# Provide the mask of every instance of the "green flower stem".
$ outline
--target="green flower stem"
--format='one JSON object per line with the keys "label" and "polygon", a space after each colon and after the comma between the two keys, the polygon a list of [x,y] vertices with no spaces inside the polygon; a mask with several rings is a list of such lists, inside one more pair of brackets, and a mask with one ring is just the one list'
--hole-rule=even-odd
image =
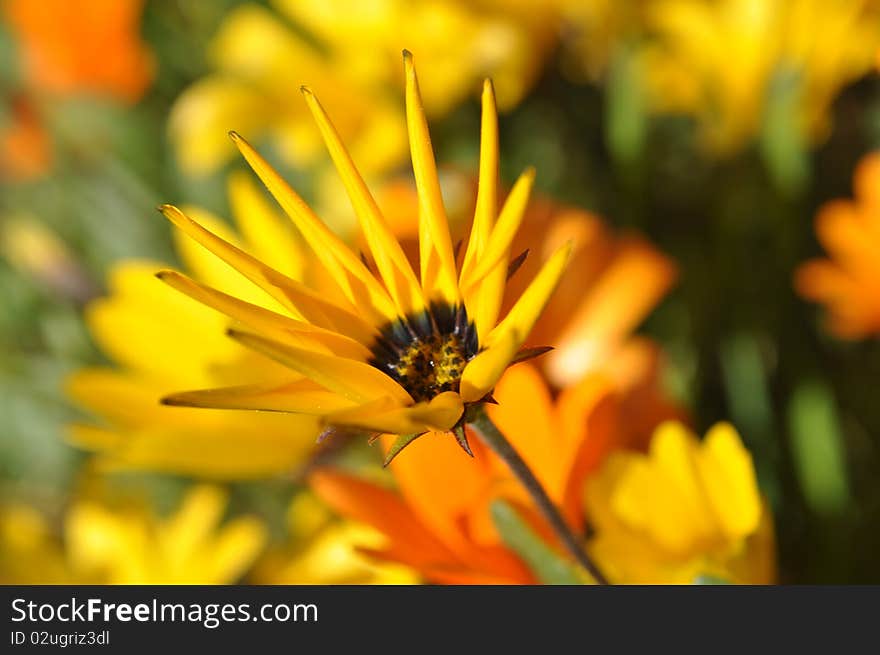
{"label": "green flower stem", "polygon": [[529,493],[542,514],[551,526],[567,550],[598,584],[605,585],[609,584],[607,579],[583,549],[578,539],[569,528],[559,511],[529,467],[481,406],[475,406],[471,414],[466,420],[484,444],[503,460]]}

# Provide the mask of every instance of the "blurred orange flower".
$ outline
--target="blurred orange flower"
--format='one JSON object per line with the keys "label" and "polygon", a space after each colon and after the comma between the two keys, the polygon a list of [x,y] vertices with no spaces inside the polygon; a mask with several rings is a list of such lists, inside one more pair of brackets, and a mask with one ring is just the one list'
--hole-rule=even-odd
{"label": "blurred orange flower", "polygon": [[853,184],[855,195],[853,200],[838,199],[825,204],[817,214],[815,228],[819,240],[829,254],[829,258],[814,259],[803,264],[795,274],[795,286],[799,294],[807,298],[824,304],[828,313],[828,329],[837,336],[846,339],[859,339],[880,333],[880,151],[865,156],[855,171]]}
{"label": "blurred orange flower", "polygon": [[[491,520],[490,503],[501,497],[517,506],[548,541],[553,540],[524,490],[502,462],[475,438],[470,439],[475,458],[471,461],[451,439],[431,433],[407,446],[406,456],[394,459],[390,465],[399,493],[351,475],[327,469],[316,470],[309,480],[319,496],[342,515],[371,525],[388,537],[388,546],[370,552],[379,558],[402,563],[417,569],[429,581],[452,584],[532,583],[537,581],[516,554],[505,546]],[[585,480],[610,451],[620,447],[627,434],[620,396],[604,375],[595,374],[562,391],[555,401],[537,369],[529,363],[510,368],[496,388],[497,405],[487,407],[490,416],[522,456],[577,534],[584,533],[583,493]]]}
{"label": "blurred orange flower", "polygon": [[52,159],[52,152],[49,137],[42,125],[36,110],[26,96],[18,96],[12,100],[7,124],[0,131],[0,178],[19,182],[29,180],[39,176],[50,167]]}
{"label": "blurred orange flower", "polygon": [[6,0],[2,8],[19,41],[27,80],[33,88],[54,94],[66,95],[86,91],[106,95],[125,102],[134,102],[140,98],[153,78],[154,66],[152,55],[138,34],[144,0],[43,0],[36,2],[29,0]]}
{"label": "blurred orange flower", "polygon": [[569,386],[593,371],[604,371],[625,386],[634,381],[632,377],[638,364],[657,357],[654,347],[644,340],[630,335],[664,297],[676,280],[677,268],[673,261],[640,236],[633,234],[616,234],[597,216],[584,210],[539,199],[533,203],[512,247],[512,253],[517,254],[538,243],[539,252],[532,251],[508,286],[510,298],[515,298],[545,253],[570,240],[575,244],[569,269],[530,336],[531,345],[552,345],[556,349],[543,360],[548,378],[556,386]]}

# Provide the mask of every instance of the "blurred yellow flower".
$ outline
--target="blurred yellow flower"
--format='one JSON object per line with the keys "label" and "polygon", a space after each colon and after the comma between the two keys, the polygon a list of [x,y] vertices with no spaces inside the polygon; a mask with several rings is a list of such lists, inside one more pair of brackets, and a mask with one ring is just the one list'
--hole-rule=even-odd
{"label": "blurred yellow flower", "polygon": [[362,551],[384,548],[385,539],[378,531],[364,524],[337,519],[331,514],[330,510],[309,492],[299,492],[290,504],[287,517],[289,545],[270,549],[258,562],[248,581],[260,584],[417,584],[420,578],[413,570],[401,565],[376,561]]}
{"label": "blurred yellow flower", "polygon": [[646,5],[645,17],[649,43],[640,54],[656,111],[686,112],[698,118],[707,146],[720,154],[731,154],[754,137],[761,125],[771,87],[781,74],[793,76],[795,86],[793,123],[797,132],[813,143],[825,137],[829,129],[829,108],[842,88],[872,69],[880,39],[880,3],[870,0],[654,0]]}
{"label": "blurred yellow flower", "polygon": [[22,504],[4,504],[0,509],[0,584],[69,584],[74,583],[60,544],[54,540],[47,521],[41,513],[32,507]]}
{"label": "blurred yellow flower", "polygon": [[562,42],[563,72],[575,81],[599,81],[607,70],[619,47],[638,34],[643,27],[642,10],[651,0],[622,1],[618,0],[555,0],[562,25]]}
{"label": "blurred yellow flower", "polygon": [[[85,316],[94,340],[119,367],[85,368],[74,373],[67,382],[68,394],[81,406],[101,418],[99,425],[72,425],[69,436],[76,445],[98,452],[102,467],[157,470],[212,477],[256,477],[293,472],[310,453],[319,430],[317,418],[302,415],[247,412],[214,412],[160,405],[161,397],[182,387],[269,381],[285,374],[286,368],[255,354],[224,335],[231,321],[213,310],[188,300],[155,278],[161,262],[127,261],[117,264],[109,275],[109,296],[91,302]],[[316,266],[308,265],[300,240],[287,221],[280,218],[246,174],[230,178],[229,193],[240,236],[219,219],[194,207],[186,211],[231,243],[238,245],[295,279],[308,281]],[[177,251],[194,278],[259,305],[276,308],[274,301],[220,260],[213,257],[179,232],[175,232]]]}
{"label": "blurred yellow flower", "polygon": [[587,484],[587,511],[596,532],[588,547],[613,583],[663,584],[692,583],[701,576],[745,584],[769,584],[775,580],[775,562],[772,517],[758,490],[752,459],[733,427],[725,423],[716,424],[701,443],[683,424],[668,422],[657,427],[648,454],[623,451],[612,453],[600,471]]}
{"label": "blurred yellow flower", "polygon": [[444,115],[472,93],[482,79],[492,77],[499,106],[503,110],[516,105],[538,76],[545,56],[555,40],[556,13],[552,3],[512,2],[508,0],[384,0],[368,3],[352,0],[303,1],[299,0],[276,0],[276,6],[296,23],[305,27],[344,61],[354,66],[360,75],[402,85],[398,64],[400,51],[409,44],[418,44],[424,81],[421,91],[427,113],[433,117]]}
{"label": "blurred yellow flower", "polygon": [[534,7],[513,11],[500,2],[467,3],[454,0],[385,0],[367,3],[352,0],[304,1],[275,0],[275,12],[250,2],[237,7],[225,18],[209,49],[209,59],[215,71],[191,85],[178,99],[172,111],[169,127],[183,169],[199,175],[215,170],[232,156],[234,149],[224,135],[231,127],[271,143],[286,164],[300,167],[313,164],[323,148],[320,134],[297,96],[299,83],[307,83],[322,99],[329,112],[341,118],[336,126],[363,174],[368,179],[403,163],[407,154],[406,127],[394,89],[403,86],[398,64],[401,50],[409,44],[417,44],[425,62],[425,83],[421,86],[426,110],[432,116],[446,113],[470,94],[483,77],[493,75],[501,108],[514,106],[534,81],[553,36],[552,22],[544,11]]}
{"label": "blurred yellow flower", "polygon": [[856,198],[852,200],[834,200],[825,204],[816,215],[815,229],[820,242],[828,252],[829,257],[806,262],[796,271],[795,288],[804,297],[824,304],[828,313],[828,329],[839,337],[846,339],[859,339],[880,333],[880,153],[874,152],[863,158],[855,172],[853,185]]}
{"label": "blurred yellow flower", "polygon": [[226,135],[232,127],[261,139],[269,140],[286,163],[300,167],[310,164],[321,151],[321,139],[299,94],[299,85],[290,81],[308,82],[345,117],[338,127],[351,146],[352,153],[367,174],[375,173],[398,163],[406,154],[406,129],[394,98],[386,97],[374,79],[365,79],[349,69],[347,62],[335,60],[304,39],[278,16],[264,7],[247,3],[232,9],[209,46],[208,57],[216,71],[194,83],[175,101],[169,120],[169,131],[183,169],[196,175],[214,171],[237,151]]}
{"label": "blurred yellow flower", "polygon": [[204,485],[189,489],[177,509],[168,517],[160,517],[144,506],[113,507],[104,502],[87,499],[76,499],[64,517],[63,539],[55,539],[41,515],[33,509],[17,506],[6,508],[0,514],[0,578],[6,584],[226,584],[237,582],[251,566],[264,546],[266,535],[263,525],[254,517],[240,516],[220,524],[226,509],[226,494],[216,487]]}
{"label": "blurred yellow flower", "polygon": [[168,518],[160,518],[148,510],[114,510],[94,502],[80,501],[70,509],[65,524],[65,539],[71,568],[78,580],[92,579],[108,584],[228,584],[237,581],[251,565],[263,547],[266,537],[264,526],[255,518],[246,516],[238,517],[220,525],[226,506],[226,495],[216,487],[199,486],[189,490],[176,511]]}

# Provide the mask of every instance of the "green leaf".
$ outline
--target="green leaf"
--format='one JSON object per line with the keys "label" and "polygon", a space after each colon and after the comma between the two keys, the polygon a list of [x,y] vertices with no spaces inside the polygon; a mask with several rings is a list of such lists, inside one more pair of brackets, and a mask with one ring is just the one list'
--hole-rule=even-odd
{"label": "green leaf", "polygon": [[576,567],[562,558],[536,535],[528,524],[508,502],[496,499],[491,506],[491,513],[494,524],[506,545],[515,551],[527,564],[540,582],[545,584],[564,585],[577,585],[584,584],[585,580]]}
{"label": "green leaf", "polygon": [[610,151],[616,160],[623,163],[629,163],[639,159],[644,148],[647,132],[647,113],[646,100],[643,90],[645,85],[635,58],[630,49],[624,49],[613,59],[609,72],[606,97],[606,112],[605,139]]}
{"label": "green leaf", "polygon": [[732,583],[725,579],[708,574],[699,574],[694,578],[693,583],[695,585],[731,585]]}
{"label": "green leaf", "polygon": [[795,390],[788,406],[788,420],[795,470],[807,504],[819,515],[826,516],[840,514],[848,505],[850,498],[848,477],[843,443],[835,401],[828,387],[818,381],[807,381],[799,385]]}
{"label": "green leaf", "polygon": [[773,77],[767,97],[759,140],[759,149],[765,164],[779,189],[790,196],[800,193],[806,185],[811,174],[808,147],[803,131],[804,127],[798,119],[800,114],[799,106],[803,92],[803,75],[794,70],[781,70]]}

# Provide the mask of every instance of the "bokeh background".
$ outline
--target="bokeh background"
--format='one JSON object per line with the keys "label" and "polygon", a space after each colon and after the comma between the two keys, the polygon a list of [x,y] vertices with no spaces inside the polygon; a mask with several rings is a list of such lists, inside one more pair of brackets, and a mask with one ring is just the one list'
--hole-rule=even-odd
{"label": "bokeh background", "polygon": [[[391,190],[410,174],[403,110],[401,48],[414,51],[448,200],[468,194],[479,146],[479,92],[484,76],[493,77],[499,102],[502,181],[509,186],[526,165],[536,166],[539,196],[586,210],[614,231],[639,233],[675,263],[679,276],[669,292],[637,328],[664,352],[662,385],[700,435],[719,419],[734,423],[754,458],[759,484],[773,510],[779,581],[801,583],[880,583],[880,310],[880,249],[860,291],[845,297],[842,312],[869,318],[829,321],[824,309],[798,293],[797,272],[805,261],[826,255],[813,229],[816,218],[833,199],[852,198],[857,167],[880,143],[880,3],[869,0],[726,0],[375,1],[3,0],[0,4],[0,468],[2,572],[7,581],[40,581],[69,556],[88,565],[102,539],[146,547],[137,521],[171,533],[189,512],[212,517],[216,552],[191,552],[185,568],[200,581],[326,581],[409,580],[409,572],[353,561],[334,550],[359,526],[338,525],[292,474],[192,488],[193,475],[108,470],[72,444],[68,426],[86,415],[63,391],[72,371],[108,362],[85,325],[85,307],[107,292],[107,273],[121,260],[142,259],[180,265],[169,226],[154,209],[159,203],[196,204],[220,216],[231,216],[226,180],[244,167],[225,134],[232,128],[248,137],[337,231],[348,238],[356,225],[298,90],[307,83],[320,95],[371,185]],[[150,580],[136,563],[117,558],[114,581]],[[341,455],[354,468],[374,456],[363,443]],[[880,174],[862,174],[863,198],[880,193]]]}

